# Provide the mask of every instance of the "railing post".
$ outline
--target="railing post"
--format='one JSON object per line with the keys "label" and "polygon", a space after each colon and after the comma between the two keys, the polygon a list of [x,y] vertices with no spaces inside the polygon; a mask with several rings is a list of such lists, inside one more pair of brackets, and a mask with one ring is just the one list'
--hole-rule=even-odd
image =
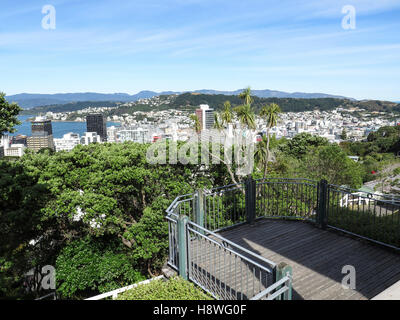
{"label": "railing post", "polygon": [[245,184],[245,205],[247,222],[251,224],[253,224],[255,219],[256,201],[256,182],[251,176],[246,179]]}
{"label": "railing post", "polygon": [[187,272],[187,256],[188,258],[187,251],[187,226],[188,220],[189,220],[187,216],[179,216],[177,224],[178,230],[178,247],[179,267],[178,265],[179,274],[182,278],[186,280],[188,279]]}
{"label": "railing post", "polygon": [[289,289],[281,296],[276,299],[277,300],[292,300],[292,267],[283,262],[280,263],[280,264],[276,266],[275,273],[275,283],[283,278],[287,276],[290,278],[287,285]]}
{"label": "railing post", "polygon": [[[205,214],[204,209],[205,209],[204,202],[204,192],[202,189],[198,189],[196,194],[194,198],[195,198],[195,203],[194,207],[195,213],[195,223],[200,226],[204,228],[205,223],[204,218]],[[199,229],[201,230],[197,230],[202,234],[204,234],[204,230]]]}
{"label": "railing post", "polygon": [[327,180],[321,180],[318,184],[318,188],[319,192],[318,197],[318,203],[317,218],[317,222],[322,229],[326,228],[327,205],[328,203],[327,199],[328,195],[328,184]]}

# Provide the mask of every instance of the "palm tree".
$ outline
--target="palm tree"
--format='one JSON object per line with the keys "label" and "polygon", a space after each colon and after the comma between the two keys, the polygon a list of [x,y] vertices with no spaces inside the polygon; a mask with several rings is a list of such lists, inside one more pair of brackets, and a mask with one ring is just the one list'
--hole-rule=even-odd
{"label": "palm tree", "polygon": [[239,94],[239,98],[240,98],[245,101],[244,102],[245,105],[252,105],[250,104],[254,101],[253,100],[251,96],[251,88],[249,87],[247,87],[243,92]]}
{"label": "palm tree", "polygon": [[194,126],[193,128],[198,134],[201,130],[201,126],[198,116],[196,114],[192,114],[191,116],[190,114],[190,118],[193,122],[194,120]]}
{"label": "palm tree", "polygon": [[251,91],[250,87],[249,87],[243,90],[243,92],[239,94],[239,96],[243,101],[244,99],[244,104],[235,108],[235,111],[242,126],[247,126],[249,130],[250,129],[256,129],[255,118],[253,110],[252,112],[251,104],[253,100],[251,96]]}
{"label": "palm tree", "polygon": [[247,126],[249,130],[250,129],[256,130],[255,116],[251,108],[251,106],[246,104],[246,105],[239,106],[234,109],[242,126]]}
{"label": "palm tree", "polygon": [[232,122],[233,116],[233,115],[230,102],[228,101],[227,100],[224,104],[224,107],[222,112],[221,115],[222,122],[227,125]]}
{"label": "palm tree", "polygon": [[267,162],[264,168],[264,179],[265,179],[267,171],[267,166],[270,156],[270,152],[269,148],[270,142],[270,129],[276,125],[279,118],[279,113],[281,113],[281,110],[279,106],[275,103],[271,103],[268,107],[268,105],[263,106],[259,115],[265,119],[267,123],[267,142],[266,146],[267,158]]}
{"label": "palm tree", "polygon": [[264,175],[265,175],[267,163],[268,163],[267,141],[267,140],[266,136],[263,136],[261,141],[258,142],[256,146],[256,149],[254,155],[256,164],[262,167],[264,170],[263,169]]}
{"label": "palm tree", "polygon": [[[251,104],[253,100],[251,97],[251,90],[249,86],[243,92],[238,95],[244,102],[244,104],[235,108],[234,110],[238,118],[241,125],[244,130],[242,138],[246,137],[246,139],[251,138],[251,136],[247,137],[246,132],[246,128],[249,130],[255,130],[256,126],[255,115],[252,109]],[[240,152],[245,151],[245,146],[242,144]],[[252,173],[248,173],[248,177],[250,177]]]}
{"label": "palm tree", "polygon": [[217,112],[215,112],[214,115],[214,128],[219,130],[219,131],[223,129],[224,128],[223,123],[223,121],[219,121],[221,120],[219,119],[223,117]]}

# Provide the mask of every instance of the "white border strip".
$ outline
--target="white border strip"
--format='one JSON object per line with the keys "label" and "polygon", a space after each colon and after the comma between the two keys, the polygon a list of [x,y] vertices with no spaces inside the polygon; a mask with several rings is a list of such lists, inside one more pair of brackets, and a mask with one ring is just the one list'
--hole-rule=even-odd
{"label": "white border strip", "polygon": [[142,285],[149,284],[151,281],[163,279],[164,278],[164,274],[160,276],[156,277],[131,285],[121,288],[105,293],[92,297],[83,300],[99,300],[112,296],[114,300],[116,297],[117,299],[118,294],[131,289],[135,288],[140,285]]}

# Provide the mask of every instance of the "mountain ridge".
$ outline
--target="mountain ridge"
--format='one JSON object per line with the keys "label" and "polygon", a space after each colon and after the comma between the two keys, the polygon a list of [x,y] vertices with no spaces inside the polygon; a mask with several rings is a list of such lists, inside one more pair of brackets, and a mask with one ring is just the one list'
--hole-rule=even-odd
{"label": "mountain ridge", "polygon": [[[209,89],[200,89],[202,90],[186,91],[181,92],[171,91],[156,92],[154,91],[144,90],[132,95],[125,93],[99,93],[93,92],[71,93],[41,94],[22,93],[5,97],[10,102],[15,102],[25,109],[29,109],[40,106],[63,104],[74,102],[87,101],[104,101],[127,102],[133,102],[141,99],[150,98],[156,96],[176,94],[189,93],[233,95],[238,95],[243,89],[231,91],[221,91]],[[252,95],[262,98],[302,98],[306,99],[321,98],[333,98],[354,100],[354,99],[341,96],[319,93],[306,93],[298,92],[290,93],[281,91],[265,89],[266,90],[252,90]]]}
{"label": "mountain ridge", "polygon": [[[30,109],[26,109],[21,112],[24,114],[43,114],[47,112],[73,112],[90,107],[109,107],[113,110],[106,111],[107,115],[115,115],[130,114],[137,111],[145,112],[172,109],[182,109],[193,111],[201,104],[207,104],[216,110],[221,110],[224,104],[228,99],[233,107],[240,105],[244,102],[237,95],[207,94],[188,92],[177,95],[163,95],[152,99],[151,103],[138,101],[132,103],[128,103],[108,101],[84,101],[58,105],[41,106]],[[356,100],[329,98],[311,98],[307,99],[289,98],[260,98],[253,95],[253,105],[254,111],[258,113],[265,104],[276,103],[281,106],[282,112],[295,112],[319,110],[322,111],[328,111],[340,107],[347,109],[354,108],[361,108],[370,111],[397,112],[400,113],[400,105],[389,101],[369,100],[360,101]]]}

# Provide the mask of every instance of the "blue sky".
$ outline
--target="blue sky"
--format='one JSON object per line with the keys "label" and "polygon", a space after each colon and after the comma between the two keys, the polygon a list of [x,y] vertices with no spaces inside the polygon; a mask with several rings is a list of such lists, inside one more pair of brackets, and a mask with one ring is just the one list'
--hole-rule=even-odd
{"label": "blue sky", "polygon": [[[400,0],[281,0],[273,1],[171,0],[87,0],[83,1],[73,0],[3,0],[0,15],[0,89],[9,95],[23,92],[36,93],[90,92],[112,93],[117,92],[135,93],[141,90],[167,91],[180,91],[202,89],[233,90],[249,86],[255,89],[268,89],[292,92],[319,92],[342,95],[362,99],[380,99],[400,101]],[[52,4],[56,10],[56,30],[42,29],[42,6]],[[343,5],[353,5],[356,10],[356,30],[342,29]]]}

